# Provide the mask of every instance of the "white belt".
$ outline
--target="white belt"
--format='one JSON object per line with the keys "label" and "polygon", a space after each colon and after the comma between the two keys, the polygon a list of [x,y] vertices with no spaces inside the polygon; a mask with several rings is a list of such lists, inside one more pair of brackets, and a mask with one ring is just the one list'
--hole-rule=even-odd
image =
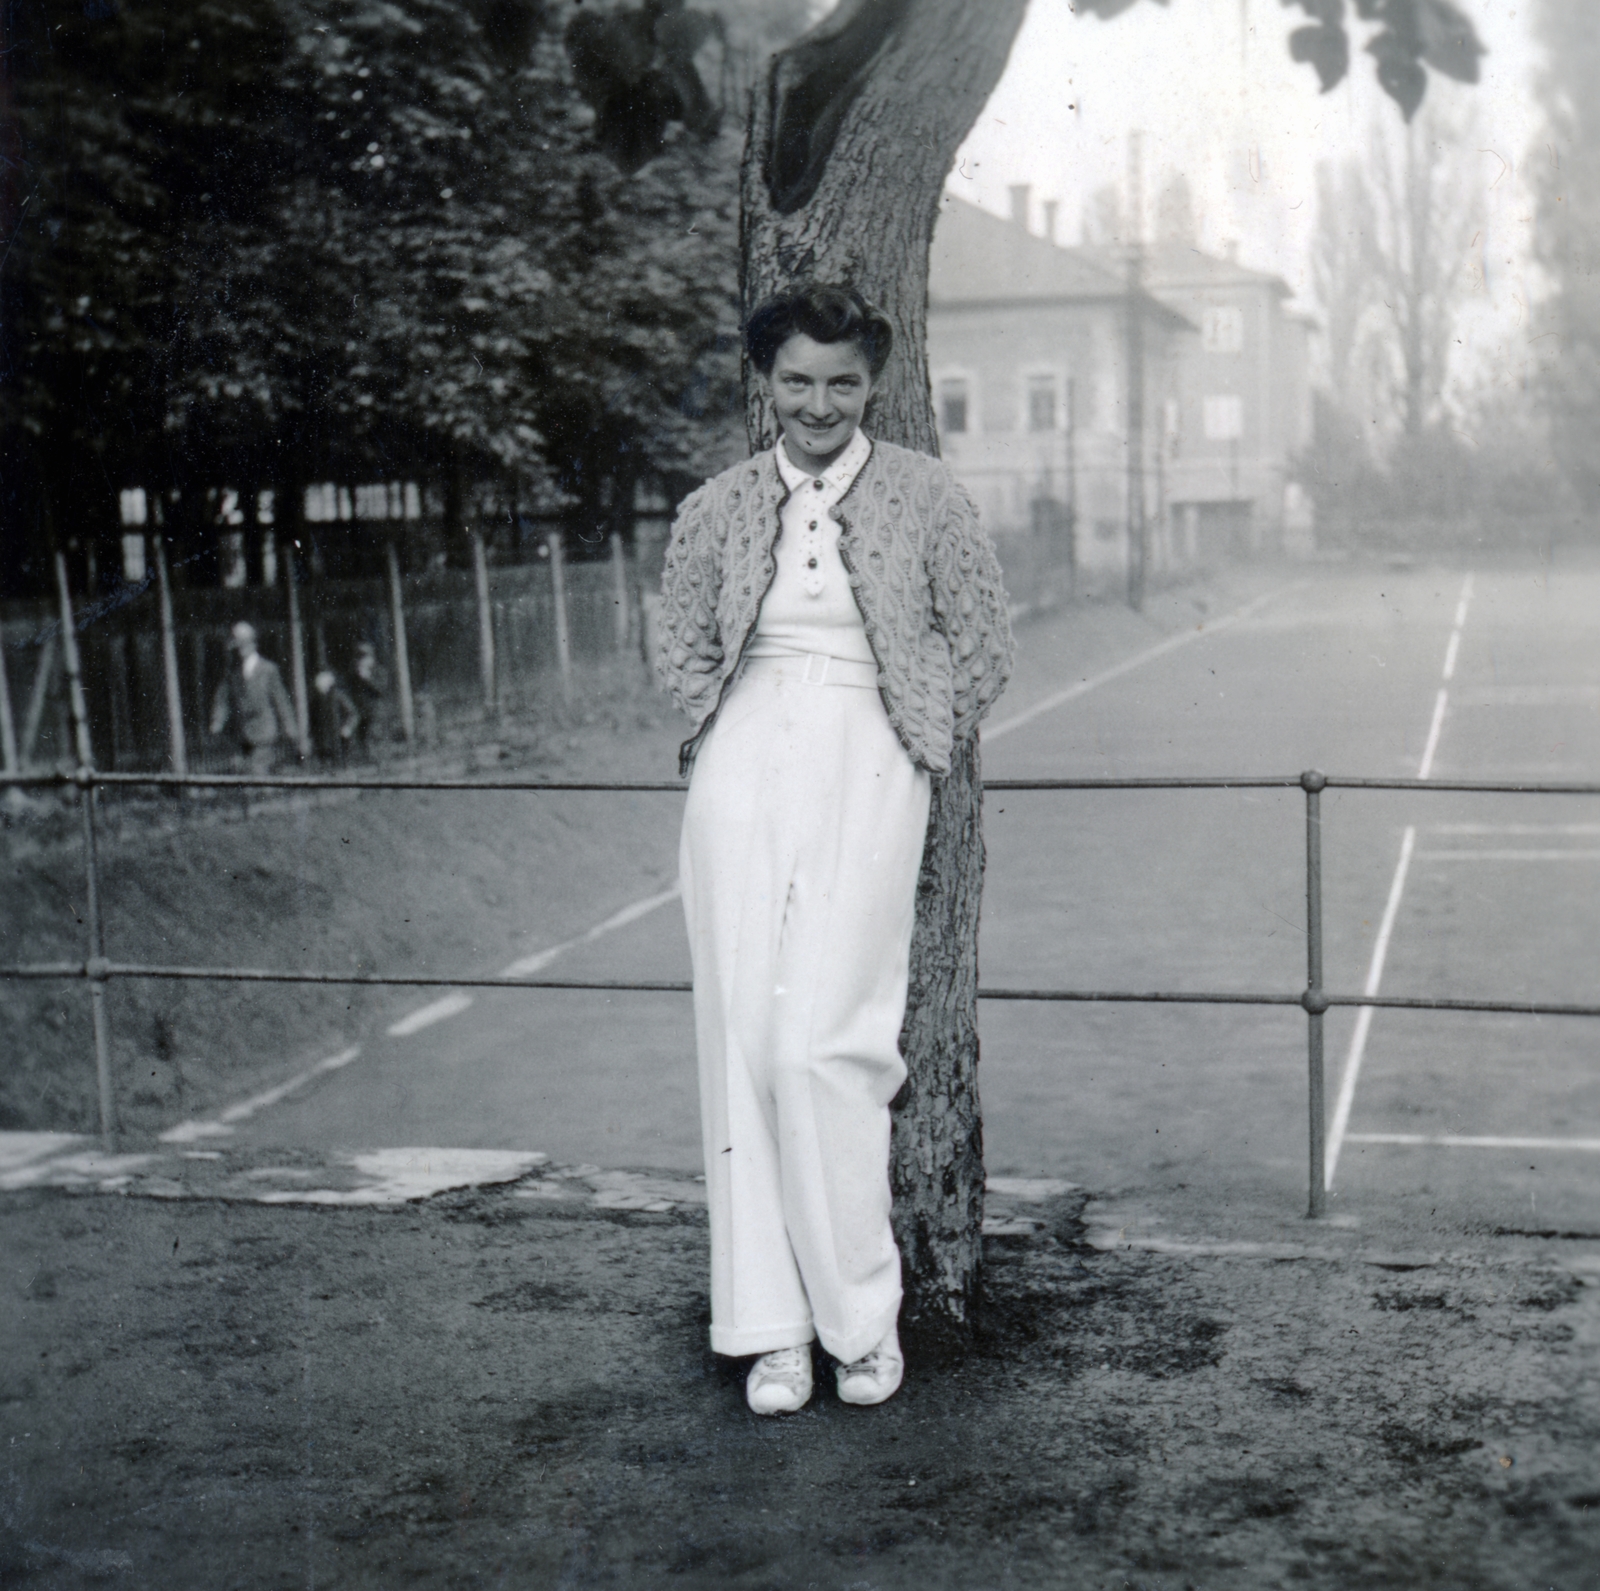
{"label": "white belt", "polygon": [[878,684],[878,671],[875,663],[843,659],[822,654],[748,656],[742,669],[745,673],[759,677],[812,685],[844,686],[876,690]]}

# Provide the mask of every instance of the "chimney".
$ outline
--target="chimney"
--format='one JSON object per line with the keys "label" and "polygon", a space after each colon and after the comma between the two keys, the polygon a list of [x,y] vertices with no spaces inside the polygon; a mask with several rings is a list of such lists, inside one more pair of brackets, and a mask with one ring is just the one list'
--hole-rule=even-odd
{"label": "chimney", "polygon": [[1045,238],[1052,243],[1056,243],[1056,231],[1057,215],[1059,206],[1057,200],[1049,200],[1042,203]]}
{"label": "chimney", "polygon": [[1029,184],[1013,184],[1008,187],[1010,199],[1010,220],[1027,231],[1029,224],[1030,200],[1031,188]]}

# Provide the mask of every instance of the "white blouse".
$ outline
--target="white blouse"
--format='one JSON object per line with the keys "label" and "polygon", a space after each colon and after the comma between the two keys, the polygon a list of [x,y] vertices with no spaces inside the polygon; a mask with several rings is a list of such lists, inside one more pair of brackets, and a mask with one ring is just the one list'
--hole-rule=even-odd
{"label": "white blouse", "polygon": [[838,546],[842,527],[832,513],[871,454],[871,444],[859,427],[839,457],[820,475],[808,474],[791,461],[781,439],[775,449],[777,466],[789,492],[780,515],[780,533],[774,549],[778,569],[762,603],[747,656],[764,657],[817,654],[866,663],[875,661]]}

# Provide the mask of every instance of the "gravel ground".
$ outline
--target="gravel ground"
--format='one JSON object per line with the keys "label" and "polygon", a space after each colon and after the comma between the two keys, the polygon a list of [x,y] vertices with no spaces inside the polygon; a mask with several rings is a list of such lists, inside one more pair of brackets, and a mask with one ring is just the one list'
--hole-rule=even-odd
{"label": "gravel ground", "polygon": [[1096,1198],[1055,1184],[1002,1183],[991,1195],[987,1309],[981,1341],[961,1364],[914,1363],[902,1394],[878,1411],[842,1407],[826,1384],[800,1417],[758,1421],[741,1404],[742,1365],[707,1353],[702,1212],[664,1196],[655,1211],[560,1196],[548,1167],[514,1183],[383,1208],[267,1206],[218,1195],[216,1162],[195,1162],[195,1181],[151,1197],[34,1188],[0,1195],[6,1273],[0,1321],[0,1587],[123,1586],[263,1591],[284,1587],[899,1587],[1560,1588],[1600,1587],[1600,1284],[1600,1234],[1532,1237],[1444,1229],[1387,1232],[1297,1221],[1265,1206],[1207,1209],[1191,1191],[1155,1188]]}

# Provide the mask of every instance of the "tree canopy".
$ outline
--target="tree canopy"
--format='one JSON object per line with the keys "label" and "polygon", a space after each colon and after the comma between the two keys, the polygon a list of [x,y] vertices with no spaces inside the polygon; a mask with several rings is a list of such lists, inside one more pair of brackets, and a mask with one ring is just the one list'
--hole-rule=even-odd
{"label": "tree canopy", "polygon": [[619,11],[665,30],[682,87],[690,43],[710,44],[700,102],[655,122],[647,159],[616,162],[605,122],[588,101],[572,28],[586,15],[574,0],[138,0],[76,8],[17,7],[9,66],[20,177],[1,307],[7,377],[0,403],[12,523],[102,523],[121,485],[263,482],[418,470],[505,478],[524,499],[586,500],[603,472],[698,474],[737,450],[736,194],[741,121],[733,51],[769,47],[800,25],[800,0],[764,0],[731,29],[667,0]]}

